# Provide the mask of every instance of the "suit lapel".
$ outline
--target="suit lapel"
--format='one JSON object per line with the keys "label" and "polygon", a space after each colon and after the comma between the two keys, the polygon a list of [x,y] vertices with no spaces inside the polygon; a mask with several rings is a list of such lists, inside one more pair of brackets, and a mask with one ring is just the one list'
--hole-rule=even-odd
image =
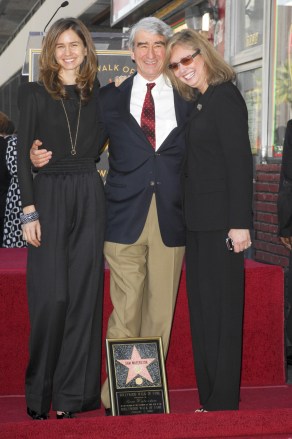
{"label": "suit lapel", "polygon": [[121,104],[123,107],[123,114],[130,114],[130,109],[131,95],[133,84],[134,76],[136,75],[132,75],[123,82],[118,88],[119,91],[121,96]]}
{"label": "suit lapel", "polygon": [[138,133],[141,138],[145,138],[145,142],[152,148],[151,144],[149,142],[140,126],[136,120],[130,112],[130,105],[132,88],[133,84],[133,80],[136,73],[124,81],[118,88],[120,92],[120,101],[119,106],[120,104],[119,112],[121,116],[131,127],[131,129]]}
{"label": "suit lapel", "polygon": [[130,110],[130,106],[131,94],[133,83],[133,77],[135,76],[132,76],[126,80],[118,87],[118,91],[120,92],[120,100],[119,104],[120,106],[120,110],[119,108],[122,117],[127,117],[131,116]]}
{"label": "suit lapel", "polygon": [[[133,80],[136,73],[124,81],[118,88],[120,93],[119,112],[121,117],[130,125],[132,130],[138,133],[141,138],[145,139],[145,143],[147,147],[152,148],[151,144],[149,142],[140,126],[130,112],[130,104]],[[168,144],[171,136],[175,136],[181,130],[188,119],[190,112],[193,107],[193,103],[188,102],[183,99],[178,93],[175,89],[173,89],[174,97],[175,112],[177,120],[177,128],[173,129],[166,138],[162,144],[159,148],[160,149]]]}

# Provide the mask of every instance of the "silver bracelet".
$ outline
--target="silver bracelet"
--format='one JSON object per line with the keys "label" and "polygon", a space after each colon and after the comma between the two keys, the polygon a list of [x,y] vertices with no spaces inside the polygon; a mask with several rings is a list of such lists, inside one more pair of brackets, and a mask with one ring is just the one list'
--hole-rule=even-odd
{"label": "silver bracelet", "polygon": [[27,224],[27,223],[35,221],[39,219],[39,213],[36,211],[26,214],[20,214],[20,219],[22,224]]}

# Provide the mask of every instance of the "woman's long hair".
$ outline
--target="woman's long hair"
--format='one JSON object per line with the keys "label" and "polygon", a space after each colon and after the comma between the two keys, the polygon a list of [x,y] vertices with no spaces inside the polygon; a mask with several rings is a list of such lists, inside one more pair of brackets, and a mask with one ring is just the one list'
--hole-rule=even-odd
{"label": "woman's long hair", "polygon": [[190,29],[185,29],[175,34],[168,40],[166,51],[166,57],[164,67],[164,71],[175,87],[184,99],[188,100],[192,100],[195,98],[197,90],[180,81],[175,75],[173,71],[168,68],[173,47],[178,45],[184,47],[189,47],[194,53],[198,48],[200,51],[200,55],[198,55],[203,57],[206,76],[207,85],[217,85],[235,79],[235,73],[231,66],[227,63],[206,38],[197,31]]}
{"label": "woman's long hair", "polygon": [[59,75],[61,67],[57,62],[55,56],[56,44],[61,34],[67,30],[72,29],[79,37],[88,51],[80,68],[76,80],[76,87],[82,101],[87,101],[92,91],[97,72],[97,63],[95,49],[90,33],[86,26],[80,20],[73,18],[58,19],[50,28],[44,39],[42,49],[39,60],[39,79],[44,85],[49,94],[55,99],[66,98],[66,91],[63,83]]}

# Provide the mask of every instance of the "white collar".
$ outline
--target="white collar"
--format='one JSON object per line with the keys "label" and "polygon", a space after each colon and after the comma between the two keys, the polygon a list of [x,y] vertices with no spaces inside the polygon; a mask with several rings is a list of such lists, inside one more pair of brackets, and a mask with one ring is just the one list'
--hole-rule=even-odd
{"label": "white collar", "polygon": [[138,73],[135,76],[135,86],[142,87],[140,88],[145,87],[146,89],[146,84],[148,83],[152,83],[152,82],[156,84],[155,88],[156,90],[156,92],[160,93],[160,92],[166,84],[166,82],[165,78],[163,74],[159,75],[155,80],[151,81],[147,80]]}

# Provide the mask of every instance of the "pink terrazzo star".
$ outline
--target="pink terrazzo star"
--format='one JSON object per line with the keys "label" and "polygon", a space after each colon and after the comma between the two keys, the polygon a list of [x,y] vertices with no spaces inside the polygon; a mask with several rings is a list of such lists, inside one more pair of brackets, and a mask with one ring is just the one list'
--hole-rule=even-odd
{"label": "pink terrazzo star", "polygon": [[156,358],[141,358],[141,357],[136,347],[134,346],[133,348],[132,355],[130,359],[120,360],[116,360],[118,361],[129,369],[126,384],[127,384],[138,375],[146,379],[152,383],[153,383],[151,376],[148,371],[147,368],[155,359]]}

